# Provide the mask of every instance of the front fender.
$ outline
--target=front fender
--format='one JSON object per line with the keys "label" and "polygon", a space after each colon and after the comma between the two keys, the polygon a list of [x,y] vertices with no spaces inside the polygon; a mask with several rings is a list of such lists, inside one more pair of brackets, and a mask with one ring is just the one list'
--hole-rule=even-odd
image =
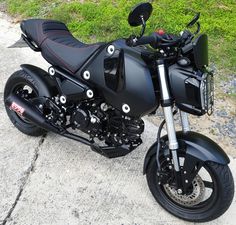
{"label": "front fender", "polygon": [[[213,141],[209,138],[201,134],[194,132],[189,132],[185,133],[181,132],[177,132],[176,134],[177,136],[178,142],[184,143],[184,145],[186,149],[186,154],[194,157],[204,162],[206,161],[210,161],[215,162],[219,164],[225,165],[229,163],[230,161],[228,156],[227,155],[220,146]],[[156,141],[149,149],[146,155],[144,163],[143,174],[146,174],[146,171],[149,163],[152,156],[156,154],[157,145]],[[161,138],[163,141],[167,141],[168,139],[167,135],[166,135]]]}

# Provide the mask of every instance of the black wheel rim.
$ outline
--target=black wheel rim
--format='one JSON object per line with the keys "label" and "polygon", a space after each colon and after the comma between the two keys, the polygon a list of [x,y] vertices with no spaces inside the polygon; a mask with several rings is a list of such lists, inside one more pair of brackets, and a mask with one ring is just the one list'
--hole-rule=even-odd
{"label": "black wheel rim", "polygon": [[[33,99],[38,97],[38,93],[34,86],[26,82],[22,82],[18,83],[14,86],[12,88],[10,92],[10,94],[15,94],[22,98],[23,98],[28,101],[32,101]],[[21,116],[15,112],[14,111],[10,111],[11,114],[20,121],[24,123],[29,125],[33,125],[32,122],[31,122],[25,118]]]}
{"label": "black wheel rim", "polygon": [[[159,191],[159,192],[165,200],[169,204],[174,208],[180,211],[190,213],[198,213],[202,211],[203,212],[213,206],[217,200],[218,193],[217,182],[213,172],[208,165],[208,163],[206,163],[201,167],[203,168],[207,171],[211,178],[211,182],[203,180],[205,187],[208,188],[212,189],[210,196],[206,199],[198,204],[191,206],[191,207],[180,204],[172,199],[165,190],[164,186],[161,184],[157,184],[159,183],[159,179],[158,176],[155,176],[155,182],[156,186]],[[163,155],[162,157],[162,164],[163,162]]]}

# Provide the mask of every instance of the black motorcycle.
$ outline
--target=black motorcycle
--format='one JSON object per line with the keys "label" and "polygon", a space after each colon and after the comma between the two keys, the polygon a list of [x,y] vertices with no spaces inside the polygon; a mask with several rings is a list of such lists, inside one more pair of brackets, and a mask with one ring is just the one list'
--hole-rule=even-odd
{"label": "black motorcycle", "polygon": [[[36,52],[41,52],[42,56],[52,65],[47,72],[33,65],[21,65],[21,69],[13,74],[8,80],[5,87],[4,100],[7,113],[13,124],[22,132],[28,135],[37,136],[43,135],[48,130],[90,146],[92,150],[109,158],[124,156],[142,144],[141,136],[144,130],[144,123],[141,118],[146,115],[155,114],[158,107],[162,107],[165,119],[160,125],[157,135],[157,140],[150,148],[145,158],[143,172],[146,176],[149,188],[157,202],[168,211],[178,217],[188,221],[203,222],[215,219],[224,213],[229,207],[232,201],[234,193],[234,184],[232,175],[228,165],[230,160],[221,147],[207,137],[189,130],[188,114],[200,116],[213,113],[213,72],[208,69],[208,38],[206,34],[200,34],[199,12],[179,36],[168,34],[161,30],[155,32],[149,36],[144,36],[147,21],[152,13],[152,5],[148,3],[142,3],[135,6],[129,15],[128,21],[131,26],[143,25],[139,36],[132,35],[128,38],[115,40],[108,43],[85,44],[74,38],[64,23],[58,21],[37,19],[26,20],[21,23],[22,38],[26,44]],[[182,131],[175,132],[174,116],[179,111],[182,125]],[[71,131],[78,129],[87,134],[88,138],[83,137]],[[167,135],[161,137],[161,131],[165,124],[167,129]],[[191,33],[189,28],[196,26],[196,32]],[[14,47],[19,47],[19,43],[15,43]]]}

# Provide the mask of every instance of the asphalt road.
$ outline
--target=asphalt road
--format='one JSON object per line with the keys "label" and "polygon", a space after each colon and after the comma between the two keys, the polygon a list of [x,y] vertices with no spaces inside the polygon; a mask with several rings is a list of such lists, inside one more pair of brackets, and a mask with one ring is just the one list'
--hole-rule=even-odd
{"label": "asphalt road", "polygon": [[[146,130],[143,136],[144,144],[126,157],[115,159],[107,159],[93,152],[87,147],[76,142],[68,140],[55,134],[49,133],[46,137],[34,138],[23,135],[15,129],[8,119],[3,106],[2,95],[5,83],[10,74],[19,68],[21,63],[30,63],[47,69],[47,64],[40,55],[27,48],[21,49],[8,49],[7,47],[20,38],[19,24],[11,24],[5,15],[0,13],[0,120],[0,220],[0,224],[37,225],[57,225],[76,224],[85,225],[89,224],[96,225],[175,225],[192,224],[173,217],[157,204],[148,189],[145,177],[142,174],[143,161],[148,148],[154,141],[156,134],[156,127],[146,120]],[[210,225],[235,224],[236,216],[236,205],[235,200],[230,208],[223,216],[216,220],[205,224]],[[230,165],[235,177],[236,173],[236,162],[232,159]]]}

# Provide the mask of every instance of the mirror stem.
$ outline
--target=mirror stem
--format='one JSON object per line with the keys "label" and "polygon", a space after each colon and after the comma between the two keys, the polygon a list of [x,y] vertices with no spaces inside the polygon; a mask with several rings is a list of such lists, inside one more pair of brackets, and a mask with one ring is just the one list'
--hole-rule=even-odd
{"label": "mirror stem", "polygon": [[146,28],[146,23],[142,14],[140,17],[142,21],[142,28],[140,36],[141,38],[143,36]]}

